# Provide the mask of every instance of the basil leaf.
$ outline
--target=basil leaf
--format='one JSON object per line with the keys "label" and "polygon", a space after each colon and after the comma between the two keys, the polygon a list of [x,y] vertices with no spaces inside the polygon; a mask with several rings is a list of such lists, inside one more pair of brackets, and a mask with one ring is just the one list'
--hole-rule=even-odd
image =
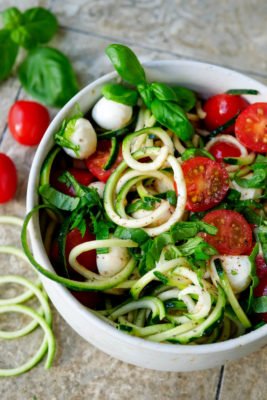
{"label": "basil leaf", "polygon": [[253,299],[253,309],[255,313],[266,313],[267,311],[267,296],[262,296]]}
{"label": "basil leaf", "polygon": [[206,223],[202,221],[180,221],[182,222],[178,222],[172,226],[170,231],[172,235],[174,242],[179,242],[177,241],[185,240],[190,238],[194,238],[199,232],[204,232],[209,234],[214,235],[217,233],[217,228],[214,226]]}
{"label": "basil leaf", "polygon": [[250,312],[252,307],[254,296],[254,290],[257,285],[258,285],[259,281],[259,279],[256,272],[256,256],[258,255],[259,249],[259,244],[257,243],[254,247],[249,257],[249,258],[251,265],[251,270],[250,275],[251,279],[251,283],[249,287],[249,293],[246,310],[248,312]]}
{"label": "basil leaf", "polygon": [[164,247],[170,244],[173,244],[173,240],[171,234],[167,232],[161,234],[155,238],[151,240],[151,244],[149,250],[145,252],[146,256],[145,255],[146,271],[148,271],[154,268],[156,263],[159,259],[162,251]]}
{"label": "basil leaf", "polygon": [[244,178],[234,177],[235,182],[240,186],[244,188],[261,188],[265,186],[267,175],[267,170],[261,169],[256,169],[251,177],[252,178]]}
{"label": "basil leaf", "polygon": [[36,7],[26,10],[23,14],[23,19],[22,24],[12,31],[11,36],[13,41],[19,45],[28,49],[32,48],[40,44],[47,43],[55,34],[58,28],[57,18],[48,10],[41,7]]}
{"label": "basil leaf", "polygon": [[158,99],[153,99],[151,106],[151,110],[157,121],[164,126],[168,128],[172,131],[181,139],[186,141],[190,139],[193,135],[194,131],[192,126],[182,108],[176,104],[168,101],[161,101]]}
{"label": "basil leaf", "polygon": [[46,184],[39,187],[39,193],[48,203],[53,205],[59,209],[62,210],[68,211],[72,211],[76,209],[80,202],[80,198],[74,197],[72,197],[58,191],[52,187],[48,184]]}
{"label": "basil leaf", "polygon": [[24,89],[36,99],[50,106],[61,107],[71,98],[76,94],[79,89],[75,75],[69,60],[66,56],[54,48],[43,47],[31,50],[26,58],[19,68],[19,78]]}
{"label": "basil leaf", "polygon": [[257,228],[256,233],[258,239],[261,245],[263,253],[264,258],[267,263],[267,226],[263,225],[262,225]]}
{"label": "basil leaf", "polygon": [[172,89],[176,95],[177,102],[185,111],[189,111],[195,106],[196,102],[196,94],[191,90],[187,88],[179,86],[175,86],[177,87],[172,87]]}
{"label": "basil leaf", "polygon": [[14,7],[10,7],[1,12],[2,18],[3,18],[4,26],[5,29],[9,29],[11,30],[15,28],[21,24],[23,20],[23,17],[21,12],[18,8]]}
{"label": "basil leaf", "polygon": [[141,209],[151,211],[149,210],[153,210],[156,202],[160,202],[161,201],[157,198],[149,197],[144,197],[141,201],[141,199],[134,202],[130,204],[126,207],[126,212],[131,214]]}
{"label": "basil leaf", "polygon": [[150,84],[151,89],[154,94],[156,98],[162,101],[172,101],[176,102],[177,100],[176,94],[175,93],[173,89],[167,85],[163,83],[155,83],[157,82]]}
{"label": "basil leaf", "polygon": [[140,84],[142,85],[138,85],[138,87],[137,87],[141,97],[147,107],[150,109],[151,107],[152,102],[154,98],[153,91],[151,90],[151,86],[148,84]]}
{"label": "basil leaf", "polygon": [[142,84],[146,82],[145,72],[142,66],[136,56],[131,49],[126,46],[119,44],[110,44],[106,49],[106,53],[113,65],[115,69],[122,78],[126,81],[134,85]]}
{"label": "basil leaf", "polygon": [[258,154],[254,163],[251,167],[253,170],[259,169],[263,169],[267,168],[267,157],[264,156],[260,154],[259,155]]}
{"label": "basil leaf", "polygon": [[169,205],[176,206],[177,202],[177,196],[175,191],[174,190],[170,190],[166,192],[166,197],[167,201],[171,204]]}
{"label": "basil leaf", "polygon": [[102,93],[105,98],[116,102],[131,106],[135,106],[137,104],[138,96],[138,92],[135,90],[131,89],[119,84],[107,84],[102,87]]}
{"label": "basil leaf", "polygon": [[114,233],[114,236],[121,239],[128,239],[132,240],[140,245],[142,245],[147,241],[150,239],[150,238],[146,232],[143,229],[139,228],[129,228],[117,227]]}
{"label": "basil leaf", "polygon": [[213,160],[215,160],[215,159],[212,154],[207,151],[207,150],[196,148],[189,148],[191,149],[186,149],[183,153],[181,158],[183,162],[184,161],[197,156],[201,156],[209,158]]}
{"label": "basil leaf", "polygon": [[15,62],[18,52],[18,45],[11,40],[9,30],[5,29],[1,29],[0,32],[0,81],[3,80],[8,77],[11,72],[13,66]]}

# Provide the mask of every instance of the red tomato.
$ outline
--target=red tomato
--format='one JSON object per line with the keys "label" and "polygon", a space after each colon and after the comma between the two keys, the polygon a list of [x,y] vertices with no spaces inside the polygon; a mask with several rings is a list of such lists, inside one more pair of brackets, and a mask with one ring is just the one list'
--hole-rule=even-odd
{"label": "red tomato", "polygon": [[96,152],[86,160],[87,167],[92,174],[99,180],[105,183],[108,179],[111,174],[117,167],[121,162],[123,160],[121,147],[119,153],[115,162],[112,167],[108,170],[104,170],[103,167],[107,161],[109,157],[110,153],[110,148],[111,142],[108,140],[100,140],[98,144]]}
{"label": "red tomato", "polygon": [[214,210],[207,214],[203,219],[203,221],[217,227],[218,231],[215,236],[204,233],[200,234],[209,244],[216,248],[219,253],[225,255],[246,255],[252,250],[252,231],[248,223],[241,214],[235,211],[227,210]]}
{"label": "red tomato", "polygon": [[[267,275],[261,277],[258,285],[254,290],[254,296],[256,297],[267,296]],[[267,313],[258,313],[257,315],[264,321],[267,323]]]}
{"label": "red tomato", "polygon": [[[226,123],[238,113],[247,107],[249,104],[246,100],[241,97],[237,95],[224,94],[218,94],[209,98],[204,104],[203,109],[206,113],[206,116],[204,120],[207,129],[211,131]],[[224,130],[223,133],[234,133],[234,123],[233,125]]]}
{"label": "red tomato", "polygon": [[34,146],[39,144],[50,122],[50,117],[47,109],[42,105],[36,102],[31,101],[19,100],[13,104],[9,112],[8,119],[8,125],[11,132],[14,138],[21,144],[29,146]]}
{"label": "red tomato", "polygon": [[195,157],[183,162],[182,167],[185,179],[187,192],[187,209],[195,212],[204,211],[209,209],[220,203],[225,196],[229,188],[229,179],[227,171],[222,164],[205,157]]}
{"label": "red tomato", "polygon": [[8,156],[3,153],[0,153],[0,203],[4,203],[7,202],[12,199],[15,195],[17,186],[17,173],[16,168],[13,162]]}
{"label": "red tomato", "polygon": [[215,142],[209,149],[209,151],[218,161],[222,161],[224,157],[240,157],[241,154],[240,149],[233,144],[225,141]]}
{"label": "red tomato", "polygon": [[[65,171],[56,171],[55,173],[51,174],[51,183],[54,188],[61,192],[70,196],[75,197],[75,192],[72,186],[68,187],[65,183],[60,182],[58,179],[63,173]],[[88,170],[84,170],[75,168],[68,168],[67,171],[71,173],[77,181],[79,183],[85,186],[88,186],[93,180],[94,182],[94,177]]]}
{"label": "red tomato", "polygon": [[[67,260],[72,249],[79,244],[94,240],[95,240],[95,235],[89,232],[88,228],[82,238],[81,232],[76,228],[75,228],[67,234],[66,243],[66,256]],[[89,270],[96,272],[97,272],[96,257],[96,250],[93,250],[82,253],[79,257],[78,255],[77,261],[82,265]]]}
{"label": "red tomato", "polygon": [[267,152],[267,103],[255,103],[248,106],[238,117],[235,124],[235,134],[237,138],[243,145],[252,150],[261,153]]}

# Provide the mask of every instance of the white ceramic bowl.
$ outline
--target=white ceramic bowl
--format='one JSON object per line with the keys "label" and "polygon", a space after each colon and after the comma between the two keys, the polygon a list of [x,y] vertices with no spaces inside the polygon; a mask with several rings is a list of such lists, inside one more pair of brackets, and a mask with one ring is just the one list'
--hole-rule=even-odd
{"label": "white ceramic bowl", "polygon": [[[221,365],[226,361],[236,359],[256,350],[267,343],[267,325],[238,338],[219,343],[196,346],[190,345],[158,344],[134,337],[117,330],[101,320],[78,302],[68,291],[65,287],[42,276],[43,283],[51,300],[58,311],[71,327],[86,340],[98,348],[114,357],[126,362],[139,366],[152,369],[168,371],[189,371],[209,368]],[[147,75],[150,80],[175,84],[180,84],[193,89],[205,97],[214,94],[233,88],[257,89],[261,94],[257,96],[246,96],[250,102],[261,101],[267,101],[267,87],[252,79],[234,71],[213,65],[189,61],[160,61],[149,63],[145,65]],[[90,84],[82,90],[64,106],[53,120],[37,150],[32,166],[29,179],[27,197],[27,212],[39,203],[37,191],[41,166],[48,152],[54,144],[53,135],[64,119],[71,111],[76,103],[80,104],[82,111],[88,111],[99,97],[101,86],[116,77],[116,73],[110,73]],[[30,225],[30,236],[34,255],[38,262],[50,271],[53,269],[45,251],[41,238],[38,218],[36,214]]]}

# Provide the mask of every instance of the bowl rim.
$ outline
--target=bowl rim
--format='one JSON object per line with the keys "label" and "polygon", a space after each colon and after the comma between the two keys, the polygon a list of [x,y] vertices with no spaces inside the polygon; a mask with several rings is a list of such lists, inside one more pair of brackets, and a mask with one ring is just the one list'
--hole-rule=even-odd
{"label": "bowl rim", "polygon": [[[40,274],[45,287],[51,283],[54,290],[68,303],[75,307],[76,315],[77,318],[82,318],[86,324],[92,324],[95,329],[100,329],[110,335],[117,337],[117,339],[128,344],[157,352],[170,353],[174,355],[183,354],[193,355],[207,353],[218,353],[231,350],[238,347],[247,345],[265,337],[267,342],[267,324],[259,328],[244,335],[221,342],[217,342],[208,344],[202,344],[198,346],[188,344],[184,345],[180,344],[157,343],[125,333],[120,331],[98,317],[75,298],[66,287],[56,282],[52,281]],[[82,89],[59,110],[55,117],[51,122],[41,142],[38,147],[31,166],[27,189],[26,210],[27,214],[37,203],[38,196],[35,189],[36,182],[38,182],[40,169],[44,158],[48,152],[49,142],[53,134],[66,116],[73,109],[74,105],[82,99],[86,93],[106,82],[117,77],[117,72],[110,72],[91,82]],[[194,65],[197,68],[208,68],[215,69],[222,72],[246,79],[248,83],[254,84],[258,87],[267,92],[267,86],[256,80],[230,68],[224,67],[214,64],[190,60],[159,60],[142,63],[145,68],[149,68],[156,69],[161,66],[190,66]],[[45,263],[44,267],[49,270],[55,272],[45,251],[40,232],[38,212],[32,219],[29,225],[29,234],[34,254],[37,251]]]}

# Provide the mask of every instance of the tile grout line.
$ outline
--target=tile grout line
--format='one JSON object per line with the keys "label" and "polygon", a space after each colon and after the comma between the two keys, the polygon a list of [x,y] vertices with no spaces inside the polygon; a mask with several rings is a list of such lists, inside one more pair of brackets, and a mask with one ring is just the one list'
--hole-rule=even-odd
{"label": "tile grout line", "polygon": [[218,384],[217,382],[217,387],[216,391],[215,400],[220,400],[221,396],[223,383],[224,377],[224,373],[225,369],[224,365],[223,365],[220,370]]}
{"label": "tile grout line", "polygon": [[[5,137],[8,130],[8,123],[6,122],[0,138],[0,148],[3,142]],[[14,99],[14,104],[17,101],[20,95],[22,88],[21,84],[20,87],[18,89]]]}
{"label": "tile grout line", "polygon": [[67,31],[79,33],[87,36],[91,36],[96,38],[109,40],[116,41],[120,40],[123,43],[140,47],[140,48],[161,53],[163,53],[174,56],[183,58],[184,59],[197,61],[202,62],[210,62],[211,64],[218,65],[223,67],[232,69],[241,73],[247,74],[251,74],[263,78],[267,79],[267,74],[261,73],[260,72],[237,68],[228,66],[224,64],[217,64],[210,61],[203,61],[202,59],[190,56],[186,56],[182,54],[171,51],[165,50],[143,45],[133,41],[126,40],[122,38],[119,38],[101,34],[99,34],[92,32],[85,31],[82,29],[69,27],[64,25],[60,25],[59,28]]}

